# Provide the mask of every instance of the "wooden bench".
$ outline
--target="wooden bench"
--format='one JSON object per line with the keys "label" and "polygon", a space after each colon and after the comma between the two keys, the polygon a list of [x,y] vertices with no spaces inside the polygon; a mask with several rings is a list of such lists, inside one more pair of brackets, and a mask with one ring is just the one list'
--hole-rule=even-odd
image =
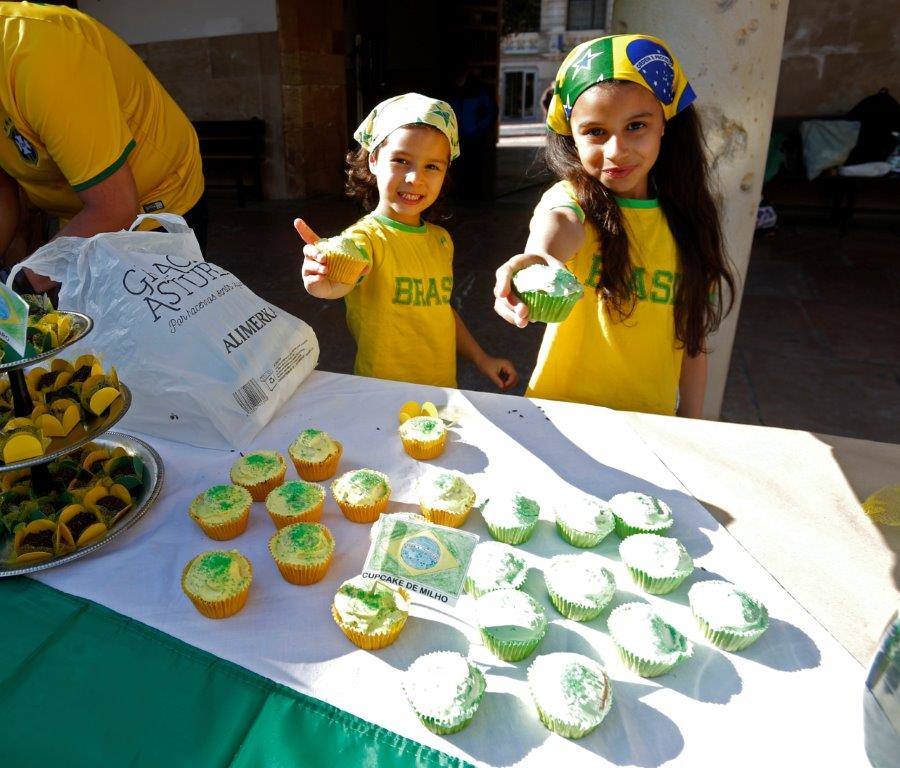
{"label": "wooden bench", "polygon": [[194,121],[193,124],[198,135],[200,151],[202,157],[207,191],[226,190],[235,190],[240,207],[246,204],[248,189],[255,199],[262,199],[262,164],[265,152],[265,121],[255,117],[247,120],[211,121]]}

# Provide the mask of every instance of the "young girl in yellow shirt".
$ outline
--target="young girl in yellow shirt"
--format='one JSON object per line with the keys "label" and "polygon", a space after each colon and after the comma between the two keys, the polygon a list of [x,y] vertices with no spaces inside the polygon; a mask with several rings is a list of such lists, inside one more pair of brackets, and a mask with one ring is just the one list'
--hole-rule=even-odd
{"label": "young girl in yellow shirt", "polygon": [[348,193],[373,210],[341,234],[353,240],[368,259],[368,266],[356,286],[329,278],[328,256],[316,248],[317,235],[301,220],[295,220],[296,229],[305,242],[302,272],[305,289],[312,295],[324,299],[345,298],[348,325],[357,343],[355,374],[446,387],[456,387],[456,354],[469,360],[502,391],[514,386],[519,378],[511,361],[486,355],[451,305],[453,242],[445,229],[422,219],[439,195],[450,163],[460,154],[456,118],[450,105],[412,92],[380,103],[353,134],[361,148],[348,156]]}
{"label": "young girl in yellow shirt", "polygon": [[522,328],[528,323],[528,309],[513,292],[512,276],[535,262],[570,269],[586,291],[563,322],[548,325],[526,395],[602,405],[619,409],[700,417],[706,386],[706,338],[722,321],[725,292],[731,303],[735,285],[725,257],[719,216],[710,191],[701,128],[692,103],[696,97],[678,62],[662,40],[644,35],[619,35],[587,41],[570,52],[558,71],[548,115],[547,162],[560,181],[543,196],[532,217],[525,253],[512,258],[497,271],[495,310],[507,321]]}

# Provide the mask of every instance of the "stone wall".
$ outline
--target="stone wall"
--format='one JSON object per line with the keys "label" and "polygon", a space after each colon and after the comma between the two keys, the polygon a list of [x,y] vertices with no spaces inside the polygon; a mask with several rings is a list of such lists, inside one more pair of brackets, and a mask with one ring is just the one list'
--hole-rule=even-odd
{"label": "stone wall", "polygon": [[281,80],[279,72],[278,32],[270,32],[133,44],[133,48],[191,120],[234,120],[258,117],[266,122],[266,147],[263,171],[264,195],[268,198],[286,197],[285,158],[283,134]]}
{"label": "stone wall", "polygon": [[900,21],[897,3],[888,0],[790,0],[782,60],[781,73],[775,109],[776,116],[832,115],[846,112],[864,97],[884,87],[894,88],[894,98],[900,98],[896,91],[900,85]]}

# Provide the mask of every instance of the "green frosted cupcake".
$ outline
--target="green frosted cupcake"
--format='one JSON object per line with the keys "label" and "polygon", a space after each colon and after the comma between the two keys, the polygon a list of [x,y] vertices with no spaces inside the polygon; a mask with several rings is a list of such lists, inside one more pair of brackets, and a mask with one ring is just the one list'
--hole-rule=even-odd
{"label": "green frosted cupcake", "polygon": [[637,533],[651,533],[663,535],[673,526],[674,522],[672,511],[666,503],[655,497],[639,492],[628,492],[618,494],[611,498],[609,503],[615,518],[615,531],[622,539]]}
{"label": "green frosted cupcake", "polygon": [[633,602],[621,605],[613,610],[608,619],[608,629],[622,659],[628,667],[642,677],[656,677],[669,672],[673,667],[693,654],[693,643],[666,622],[646,603]]}
{"label": "green frosted cupcake", "polygon": [[505,661],[520,661],[535,651],[545,635],[547,628],[547,620],[543,609],[528,593],[515,589],[502,589],[489,592],[476,599],[476,613],[477,621],[484,644],[497,657]]}
{"label": "green frosted cupcake", "polygon": [[557,531],[561,537],[571,545],[582,548],[591,548],[598,545],[615,527],[612,510],[607,503],[593,496],[574,496],[559,504],[556,511]]}
{"label": "green frosted cupcake", "polygon": [[533,322],[558,323],[566,319],[578,300],[582,298],[584,290],[577,278],[567,270],[549,266],[544,264],[534,264],[519,271],[513,277],[513,285],[517,294],[529,309],[529,320]]}
{"label": "green frosted cupcake", "polygon": [[473,553],[466,579],[465,588],[467,592],[477,598],[488,592],[499,589],[518,589],[524,584],[528,569],[526,562],[509,545],[489,541],[478,544]]}
{"label": "green frosted cupcake", "polygon": [[602,666],[594,660],[580,654],[560,652],[537,656],[528,670],[528,684],[540,719],[549,730],[567,738],[580,738],[588,734],[604,720],[612,705],[612,688],[608,677]]}
{"label": "green frosted cupcake", "polygon": [[590,553],[573,554],[553,557],[545,573],[545,581],[551,601],[556,609],[565,617],[578,621],[588,621],[597,617],[608,606],[615,594],[616,586],[613,574],[603,566],[603,561],[600,556]]}
{"label": "green frosted cupcake", "polygon": [[485,678],[480,670],[473,666],[459,653],[449,652],[436,652],[421,656],[412,663],[404,675],[402,686],[408,702],[419,719],[431,731],[440,735],[456,733],[468,725],[474,717],[484,694],[486,686]]}
{"label": "green frosted cupcake", "polygon": [[276,451],[262,450],[246,454],[235,461],[230,469],[230,477],[233,484],[241,486],[248,490],[254,501],[264,501],[269,493],[276,487],[283,483],[286,472],[286,464],[283,457]]}
{"label": "green frosted cupcake", "polygon": [[620,556],[635,583],[647,592],[656,595],[664,595],[673,591],[693,572],[694,566],[692,558],[681,543],[677,539],[651,534],[640,533],[624,538],[619,547]]}
{"label": "green frosted cupcake", "polygon": [[321,517],[325,499],[325,488],[319,484],[302,481],[289,481],[271,491],[266,498],[265,507],[276,528],[280,529],[293,523],[304,522],[317,522]]}
{"label": "green frosted cupcake", "polygon": [[514,494],[489,500],[482,511],[482,515],[492,537],[497,540],[506,544],[517,545],[524,543],[530,538],[537,524],[541,506],[536,501],[518,494]]}
{"label": "green frosted cupcake", "polygon": [[327,259],[328,279],[351,285],[355,285],[362,273],[369,263],[369,256],[351,239],[340,235],[331,238],[319,239],[315,245],[316,250]]}
{"label": "green frosted cupcake", "polygon": [[250,492],[241,486],[231,485],[216,485],[198,495],[190,504],[189,515],[208,536],[216,540],[227,540],[243,533],[246,529],[253,500]]}
{"label": "green frosted cupcake", "polygon": [[733,652],[743,650],[757,640],[767,629],[769,622],[768,612],[765,605],[727,581],[720,580],[698,582],[689,589],[688,596],[692,611],[705,636],[715,645],[724,650]]}
{"label": "green frosted cupcake", "polygon": [[475,503],[476,494],[460,472],[441,472],[424,476],[418,484],[420,510],[427,519],[436,524],[452,527],[460,527],[465,523]]}
{"label": "green frosted cupcake", "polygon": [[339,588],[332,601],[332,616],[338,626],[355,645],[366,650],[375,650],[383,648],[393,643],[405,625],[409,611],[409,594],[401,587],[394,587],[381,581],[358,576],[344,582]]}

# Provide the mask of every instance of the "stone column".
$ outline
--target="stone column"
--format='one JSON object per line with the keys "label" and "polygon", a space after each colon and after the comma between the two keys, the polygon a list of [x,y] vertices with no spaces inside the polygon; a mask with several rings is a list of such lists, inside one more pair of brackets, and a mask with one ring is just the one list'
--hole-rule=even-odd
{"label": "stone column", "polygon": [[711,356],[704,417],[716,419],[720,413],[739,311],[741,295],[749,261],[778,84],[788,5],[788,0],[636,0],[614,0],[613,33],[648,33],[664,39],[679,57],[698,98],[695,103],[701,115],[714,169],[717,173],[726,246],[740,283],[734,309],[710,341]]}

